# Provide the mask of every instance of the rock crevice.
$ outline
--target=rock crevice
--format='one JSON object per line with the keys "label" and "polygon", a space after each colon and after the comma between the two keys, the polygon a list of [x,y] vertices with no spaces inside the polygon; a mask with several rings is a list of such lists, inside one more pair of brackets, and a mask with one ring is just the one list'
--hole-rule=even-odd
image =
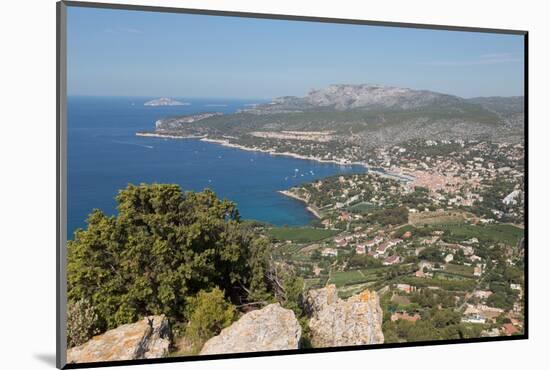
{"label": "rock crevice", "polygon": [[324,288],[310,291],[306,298],[306,308],[311,318],[309,322],[312,343],[316,347],[327,347],[361,345],[384,343],[384,337],[381,326],[382,326],[383,313],[379,303],[379,298],[376,292],[365,291],[346,300],[338,298],[336,287],[332,284]]}
{"label": "rock crevice", "polygon": [[166,356],[169,350],[170,342],[170,330],[169,323],[165,316],[149,316],[136,323],[123,325],[94,337],[89,341],[79,346],[68,349],[67,354],[67,363],[80,363],[113,361],[158,358]]}

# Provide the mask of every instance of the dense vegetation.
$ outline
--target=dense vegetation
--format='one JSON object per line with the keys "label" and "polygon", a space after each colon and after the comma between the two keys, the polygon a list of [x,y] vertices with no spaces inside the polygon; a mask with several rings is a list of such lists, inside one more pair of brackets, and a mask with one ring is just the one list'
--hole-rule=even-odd
{"label": "dense vegetation", "polygon": [[390,321],[384,322],[383,327],[385,338],[385,343],[406,342],[414,342],[457,339],[474,338],[479,337],[481,333],[482,327],[460,323],[460,313],[454,311],[449,309],[434,311],[432,315],[426,317],[426,320],[422,320],[415,323],[403,320],[399,320],[394,322]]}
{"label": "dense vegetation", "polygon": [[[454,310],[456,302],[453,294],[442,290],[436,292],[429,290],[421,290],[410,295],[410,304],[405,307],[401,307],[397,304],[390,301],[391,294],[386,295],[381,301],[385,314],[383,328],[386,343],[424,341],[450,339],[459,339],[479,337],[483,327],[461,323],[461,313]],[[404,320],[390,321],[391,314],[398,310],[404,310],[411,314],[420,314],[422,320],[415,323]]]}
{"label": "dense vegetation", "polygon": [[[323,129],[336,131],[343,134],[348,134],[350,127],[356,132],[377,130],[382,126],[396,125],[403,126],[403,122],[412,121],[423,119],[431,122],[433,121],[450,120],[459,118],[471,123],[494,125],[499,122],[499,117],[495,114],[484,109],[479,105],[465,103],[460,105],[461,110],[435,106],[418,110],[368,109],[370,110],[354,109],[341,111],[328,108],[317,108],[308,111],[284,112],[276,112],[265,114],[238,113],[229,115],[215,116],[192,123],[179,125],[178,129],[196,133],[213,133],[237,135],[260,129],[267,126],[271,129],[286,130],[318,130]],[[165,119],[166,123],[177,120],[177,117]]]}
{"label": "dense vegetation", "polygon": [[190,312],[187,308],[190,303],[200,306],[201,296],[198,301],[189,301],[186,297],[194,296],[202,290],[220,289],[226,298],[237,303],[267,296],[267,287],[265,280],[266,256],[266,240],[241,223],[238,211],[232,202],[219,200],[212,191],[183,193],[177,185],[141,185],[137,186],[131,185],[120,191],[116,198],[118,205],[118,215],[110,217],[95,209],[89,216],[87,229],[76,231],[74,240],[68,243],[68,293],[69,305],[85,298],[97,315],[96,328],[89,331],[110,329],[119,325],[136,321],[145,315],[166,314],[171,321],[183,321]]}
{"label": "dense vegetation", "polygon": [[382,225],[398,225],[403,224],[408,222],[408,209],[402,205],[401,207],[385,209],[379,210],[374,212],[367,217],[367,220],[380,223]]}

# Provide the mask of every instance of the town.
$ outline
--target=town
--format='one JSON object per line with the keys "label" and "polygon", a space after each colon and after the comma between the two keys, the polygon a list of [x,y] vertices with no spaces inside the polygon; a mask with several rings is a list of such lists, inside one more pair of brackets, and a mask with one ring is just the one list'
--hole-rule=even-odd
{"label": "town", "polygon": [[367,288],[379,292],[384,313],[383,331],[387,342],[398,342],[522,334],[523,327],[524,259],[523,145],[472,141],[427,141],[415,141],[377,150],[373,161],[384,170],[326,178],[285,190],[284,194],[303,201],[318,218],[310,228],[267,227],[266,232],[273,240],[273,256],[284,266],[303,278],[307,289],[335,284],[341,297],[349,297]]}

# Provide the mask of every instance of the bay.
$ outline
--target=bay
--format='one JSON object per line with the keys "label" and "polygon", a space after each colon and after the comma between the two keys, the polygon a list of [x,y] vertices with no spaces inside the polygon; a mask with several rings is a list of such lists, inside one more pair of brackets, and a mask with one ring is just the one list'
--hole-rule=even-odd
{"label": "bay", "polygon": [[332,164],[246,151],[192,139],[179,140],[135,136],[136,131],[153,130],[155,121],[163,117],[214,111],[230,113],[262,100],[199,99],[181,98],[177,99],[191,104],[184,106],[149,107],[142,104],[154,97],[91,97],[71,96],[68,100],[68,159],[67,195],[68,211],[68,237],[72,238],[73,232],[78,228],[85,228],[87,215],[96,207],[109,215],[116,214],[115,194],[129,183],[178,183],[184,190],[201,191],[206,188],[212,189],[218,196],[235,202],[242,217],[266,222],[276,225],[303,226],[309,224],[314,218],[301,202],[289,198],[277,192],[299,184],[333,175],[365,171],[363,167]]}

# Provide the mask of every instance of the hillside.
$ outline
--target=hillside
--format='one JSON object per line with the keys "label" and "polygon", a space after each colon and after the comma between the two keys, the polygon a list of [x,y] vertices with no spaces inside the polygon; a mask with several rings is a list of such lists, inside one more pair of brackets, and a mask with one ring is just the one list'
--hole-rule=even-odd
{"label": "hillside", "polygon": [[278,112],[301,111],[307,111],[323,109],[331,109],[339,111],[344,111],[356,109],[363,110],[416,110],[429,107],[458,107],[463,104],[464,100],[455,96],[437,93],[425,90],[415,90],[397,87],[387,87],[367,84],[355,85],[331,85],[325,89],[311,90],[308,95],[302,98],[288,96],[274,99],[271,103],[260,105],[245,111],[253,113],[262,114]]}
{"label": "hillside", "polygon": [[484,108],[495,113],[509,125],[512,126],[516,126],[522,128],[524,124],[524,100],[523,96],[519,96],[515,97],[481,97],[468,99],[469,102],[480,105]]}
{"label": "hillside", "polygon": [[500,97],[465,99],[455,96],[430,91],[362,84],[358,85],[332,85],[322,90],[313,90],[305,97],[286,96],[273,99],[270,103],[262,104],[227,115],[204,115],[173,117],[157,121],[155,133],[161,135],[208,137],[215,140],[225,140],[226,144],[237,145],[269,151],[286,152],[309,156],[317,156],[328,151],[335,157],[351,161],[361,160],[367,155],[366,151],[417,139],[448,140],[478,140],[523,142],[523,97],[506,98]]}

